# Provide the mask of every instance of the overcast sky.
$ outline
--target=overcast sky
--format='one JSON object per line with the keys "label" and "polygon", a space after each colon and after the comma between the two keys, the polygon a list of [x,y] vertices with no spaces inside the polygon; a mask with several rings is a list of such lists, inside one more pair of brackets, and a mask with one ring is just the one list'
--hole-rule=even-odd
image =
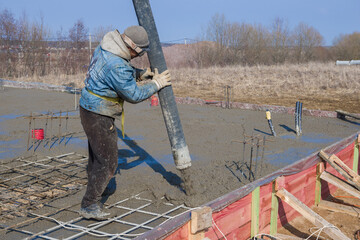
{"label": "overcast sky", "polygon": [[[360,0],[150,0],[153,13],[161,41],[165,42],[187,38],[194,39],[199,37],[214,14],[224,14],[225,18],[230,22],[261,24],[266,27],[270,27],[275,18],[279,17],[286,20],[291,30],[301,21],[317,29],[324,38],[326,45],[331,45],[335,37],[341,34],[350,34],[354,32],[360,32]],[[55,33],[62,27],[66,33],[78,19],[82,20],[91,32],[95,28],[101,26],[113,26],[121,31],[128,26],[138,24],[131,0],[9,0],[0,0],[0,10],[7,9],[11,11],[17,19],[25,11],[30,21],[39,21],[42,15],[46,25]]]}

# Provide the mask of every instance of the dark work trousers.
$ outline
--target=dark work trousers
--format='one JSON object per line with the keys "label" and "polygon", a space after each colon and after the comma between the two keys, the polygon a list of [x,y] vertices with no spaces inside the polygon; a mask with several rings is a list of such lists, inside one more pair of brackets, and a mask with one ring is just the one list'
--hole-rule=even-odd
{"label": "dark work trousers", "polygon": [[88,139],[88,144],[89,156],[87,169],[88,179],[86,192],[81,203],[81,207],[84,208],[89,206],[95,203],[99,203],[102,194],[110,180],[113,176],[116,170],[118,163],[117,134],[116,128],[114,124],[114,118],[97,114],[89,111],[80,107],[80,114],[81,122]]}

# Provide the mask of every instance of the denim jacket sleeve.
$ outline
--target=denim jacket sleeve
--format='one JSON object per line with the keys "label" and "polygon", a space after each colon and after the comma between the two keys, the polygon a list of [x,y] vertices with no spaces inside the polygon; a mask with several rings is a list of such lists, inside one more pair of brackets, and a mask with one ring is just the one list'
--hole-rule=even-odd
{"label": "denim jacket sleeve", "polygon": [[130,65],[126,64],[122,65],[123,64],[112,67],[107,75],[109,85],[111,85],[111,88],[115,90],[119,97],[128,102],[133,103],[137,103],[147,99],[157,92],[157,88],[156,84],[151,82],[140,86],[137,85],[135,77],[135,70]]}

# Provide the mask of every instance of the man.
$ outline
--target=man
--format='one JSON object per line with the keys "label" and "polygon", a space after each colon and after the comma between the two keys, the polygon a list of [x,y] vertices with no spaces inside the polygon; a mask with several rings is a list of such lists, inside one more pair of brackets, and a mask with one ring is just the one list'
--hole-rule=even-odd
{"label": "man", "polygon": [[[143,27],[139,26],[131,26],[126,29],[122,35],[116,30],[107,33],[103,38],[100,44],[94,51],[85,81],[85,87],[82,89],[80,101],[80,114],[81,122],[88,139],[89,158],[87,171],[88,175],[88,182],[86,192],[82,200],[81,205],[80,213],[83,217],[101,220],[107,218],[109,214],[103,211],[100,202],[102,195],[107,194],[111,194],[116,190],[106,187],[113,176],[118,164],[117,133],[114,123],[115,118],[119,118],[122,114],[124,101],[132,103],[138,103],[148,98],[165,86],[171,85],[171,79],[168,71],[159,74],[156,68],[154,73],[148,69],[142,72],[132,67],[130,60],[136,57],[143,55],[149,45],[148,35]],[[136,85],[136,78],[141,80],[153,78],[150,82],[141,86]]]}

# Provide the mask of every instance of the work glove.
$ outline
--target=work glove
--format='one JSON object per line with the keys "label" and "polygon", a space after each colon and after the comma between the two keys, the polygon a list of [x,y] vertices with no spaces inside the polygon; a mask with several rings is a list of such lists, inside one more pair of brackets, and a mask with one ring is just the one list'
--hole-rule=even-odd
{"label": "work glove", "polygon": [[158,90],[162,89],[164,87],[171,85],[171,78],[170,74],[168,70],[165,71],[160,74],[158,73],[158,69],[156,68],[155,67],[154,74],[152,82],[154,82],[157,86]]}
{"label": "work glove", "polygon": [[154,75],[154,73],[149,69],[151,68],[146,68],[146,69],[140,72],[140,78],[139,80],[141,81],[151,79]]}

